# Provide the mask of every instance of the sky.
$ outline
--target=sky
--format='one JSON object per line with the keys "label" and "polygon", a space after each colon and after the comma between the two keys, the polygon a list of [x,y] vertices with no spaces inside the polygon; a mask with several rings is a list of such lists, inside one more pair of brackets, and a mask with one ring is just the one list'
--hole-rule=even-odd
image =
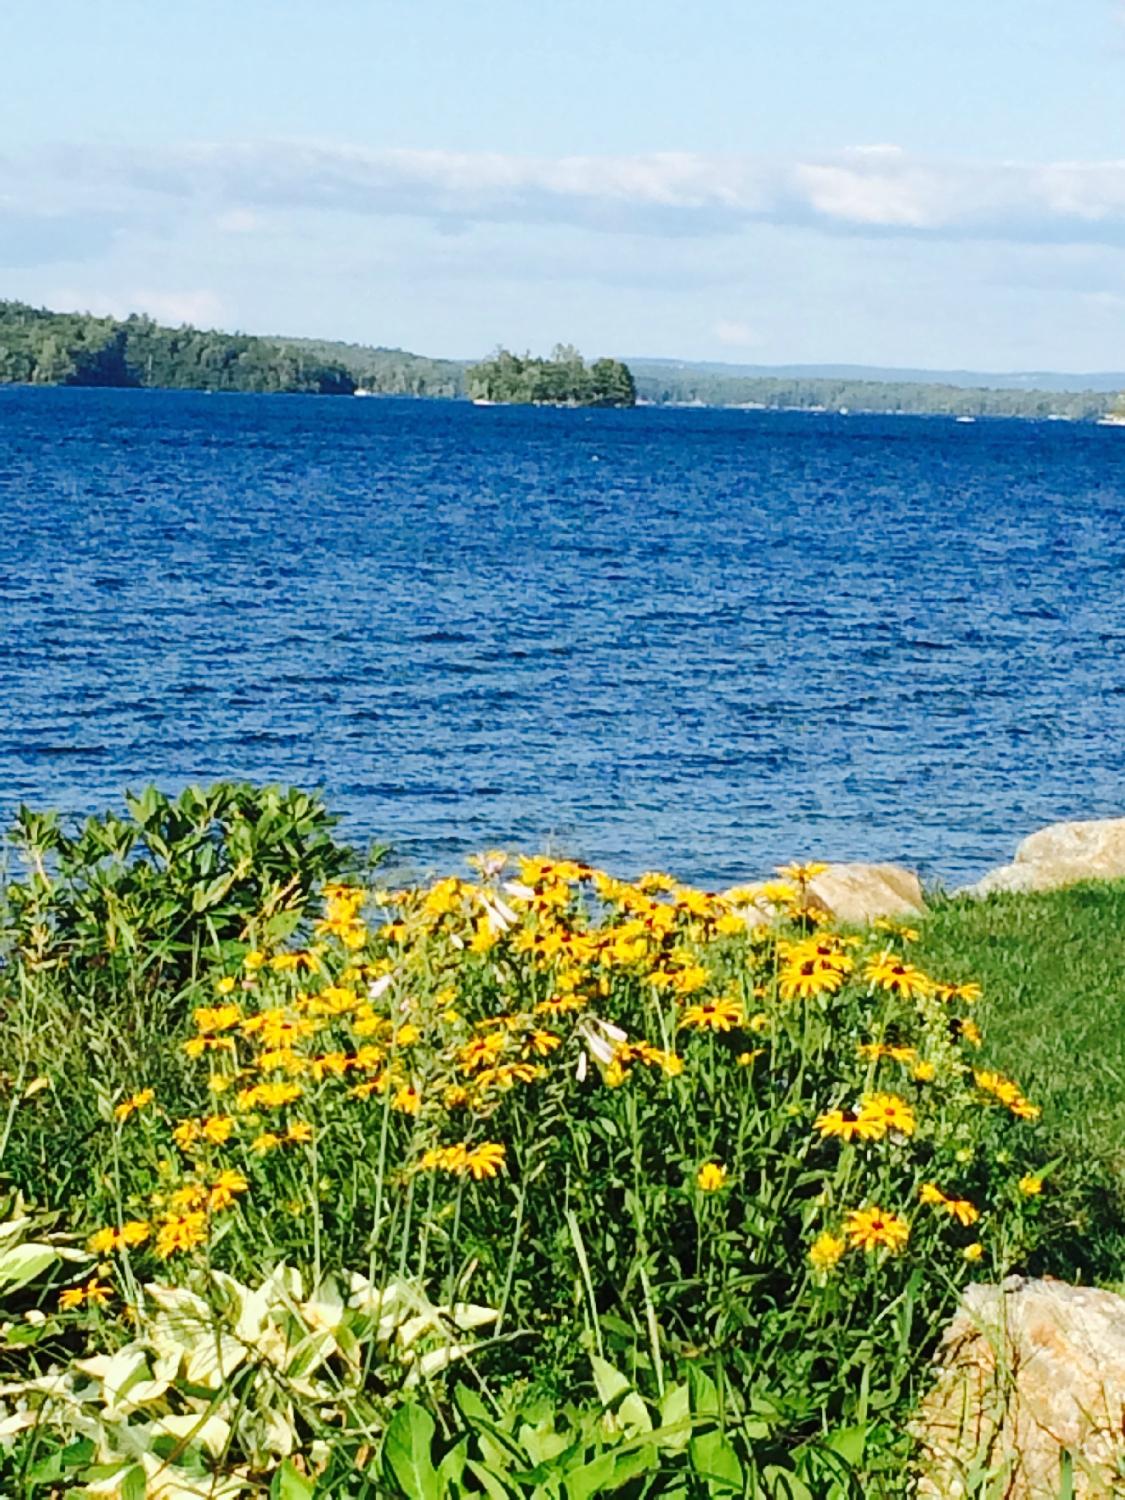
{"label": "sky", "polygon": [[373,343],[456,357],[574,342],[588,355],[656,356],[766,364],[827,362],[989,370],[1122,370],[1125,361],[1125,0],[648,0],[159,0],[3,0],[0,111],[0,296],[115,315],[144,310],[165,321]]}

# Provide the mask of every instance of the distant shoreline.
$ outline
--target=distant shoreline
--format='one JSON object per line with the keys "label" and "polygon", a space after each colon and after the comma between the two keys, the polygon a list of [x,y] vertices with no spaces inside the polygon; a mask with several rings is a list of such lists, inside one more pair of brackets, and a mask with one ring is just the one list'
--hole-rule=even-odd
{"label": "distant shoreline", "polygon": [[[163,325],[137,315],[121,320],[37,309],[21,303],[0,301],[0,384],[350,395],[361,389],[376,395],[437,399],[499,396],[501,404],[525,404],[510,397],[571,391],[571,384],[553,382],[564,365],[577,377],[579,357],[569,346],[560,346],[549,361],[498,351],[492,360],[441,360],[398,349],[301,338],[267,337]],[[763,373],[748,368],[638,360],[629,364],[601,357],[581,377],[594,383],[594,371],[600,371],[597,400],[578,400],[579,407],[630,404],[630,382],[637,404],[681,408],[862,413],[870,415],[927,415],[969,418],[1000,417],[1097,422],[1115,413],[1122,398],[1114,389],[1030,389],[1020,385],[967,385],[960,380],[872,379],[863,374]],[[504,364],[499,390],[483,389],[486,371]]]}
{"label": "distant shoreline", "polygon": [[369,400],[408,401],[418,404],[446,404],[485,410],[547,410],[589,413],[593,411],[666,411],[739,413],[746,416],[779,415],[838,418],[860,417],[941,419],[952,423],[972,425],[995,422],[1031,422],[1083,427],[1125,428],[1125,417],[1115,417],[1107,413],[1074,416],[1055,412],[987,411],[969,417],[947,410],[923,408],[914,409],[867,407],[834,408],[822,406],[686,401],[656,401],[640,398],[633,407],[613,407],[563,402],[478,402],[464,395],[425,395],[393,391],[322,392],[287,390],[274,391],[218,389],[200,387],[123,385],[0,381],[0,398],[5,391],[113,392],[138,396],[301,397],[349,394]]}

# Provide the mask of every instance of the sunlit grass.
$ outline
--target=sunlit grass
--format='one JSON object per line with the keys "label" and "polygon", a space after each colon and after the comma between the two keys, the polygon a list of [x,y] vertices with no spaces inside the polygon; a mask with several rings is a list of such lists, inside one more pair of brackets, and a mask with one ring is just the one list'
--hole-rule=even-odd
{"label": "sunlit grass", "polygon": [[962,897],[937,903],[923,925],[916,950],[923,963],[937,971],[972,974],[983,987],[980,1015],[987,1028],[987,1059],[998,1068],[1015,1070],[1041,1107],[1046,1151],[1059,1159],[1061,1179],[1087,1178],[1096,1191],[1086,1200],[1088,1214],[1102,1197],[1100,1216],[1072,1241],[1077,1267],[1106,1282],[1125,1278],[1125,1030],[1125,881],[1084,883],[1052,892],[995,895],[982,901]]}

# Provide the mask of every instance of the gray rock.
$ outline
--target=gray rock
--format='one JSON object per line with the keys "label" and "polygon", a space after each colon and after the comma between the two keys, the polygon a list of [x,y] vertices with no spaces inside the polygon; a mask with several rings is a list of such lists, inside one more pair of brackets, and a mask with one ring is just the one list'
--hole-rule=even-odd
{"label": "gray rock", "polygon": [[981,897],[996,892],[1026,892],[1060,888],[1083,880],[1125,878],[1125,818],[1066,822],[1049,826],[1027,837],[1018,847],[1013,863],[989,872],[979,881],[957,893]]}
{"label": "gray rock", "polygon": [[1057,1500],[1064,1451],[1073,1465],[1073,1494],[1078,1497],[1121,1496],[1125,1491],[1125,1299],[1109,1291],[1013,1276],[1000,1285],[970,1285],[938,1351],[936,1381],[913,1426],[922,1451],[919,1497],[1005,1496],[1005,1500]]}
{"label": "gray rock", "polygon": [[822,907],[841,923],[865,925],[881,917],[908,917],[922,915],[926,909],[921,886],[917,876],[905,867],[892,864],[843,863],[833,864],[810,882],[809,893],[814,904]]}

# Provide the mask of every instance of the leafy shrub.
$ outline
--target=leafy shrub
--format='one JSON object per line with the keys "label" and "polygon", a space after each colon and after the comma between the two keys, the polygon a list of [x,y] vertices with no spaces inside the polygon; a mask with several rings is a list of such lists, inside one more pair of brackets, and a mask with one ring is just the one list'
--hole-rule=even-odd
{"label": "leafy shrub", "polygon": [[353,855],[330,836],[336,821],[317,797],[292,789],[223,783],[205,789],[190,787],[173,800],[153,787],[126,799],[128,818],[110,814],[86,819],[76,831],[68,831],[59,815],[21,808],[9,841],[27,874],[6,886],[1,928],[7,946],[38,967],[111,969],[151,984],[190,973],[200,954],[244,937],[251,926],[265,940],[277,942],[293,931],[312,892],[353,864]]}
{"label": "leafy shrub", "polygon": [[[147,1283],[132,1305],[134,1336],[120,1348],[76,1361],[70,1368],[0,1386],[0,1398],[13,1406],[0,1422],[0,1442],[24,1436],[24,1479],[29,1486],[68,1480],[90,1495],[118,1495],[131,1485],[141,1495],[203,1495],[223,1500],[261,1491],[254,1475],[280,1472],[291,1455],[307,1451],[323,1468],[332,1445],[369,1450],[385,1425],[380,1389],[411,1386],[448,1367],[471,1347],[465,1334],[495,1318],[492,1310],[464,1303],[436,1308],[419,1289],[402,1280],[377,1288],[365,1276],[327,1277],[307,1296],[295,1269],[281,1265],[253,1289],[218,1271],[198,1272],[189,1287]],[[78,1293],[100,1305],[88,1282]],[[36,1446],[46,1445],[49,1454],[34,1463]]]}
{"label": "leafy shrub", "polygon": [[143,1074],[114,1106],[114,1175],[84,1202],[94,1252],[116,1263],[124,1289],[140,1267],[180,1281],[205,1262],[254,1284],[281,1261],[318,1280],[324,1270],[364,1264],[425,1282],[437,1303],[456,1302],[465,1274],[498,1318],[471,1361],[483,1382],[523,1382],[552,1401],[568,1400],[587,1383],[590,1358],[608,1359],[637,1391],[656,1401],[693,1370],[715,1381],[725,1428],[751,1442],[768,1408],[770,1441],[782,1451],[828,1427],[868,1423],[909,1401],[925,1351],[969,1275],[1005,1273],[1037,1240],[1044,1197],[1032,1106],[1016,1083],[980,1065],[972,982],[938,983],[909,962],[909,930],[834,933],[807,901],[807,868],[765,887],[714,897],[654,875],[629,884],[568,861],[523,860],[512,877],[502,856],[482,856],[478,877],[381,895],[369,914],[362,889],[332,884],[311,942],[302,948],[231,947],[178,1050],[192,1070],[168,1098]]}

